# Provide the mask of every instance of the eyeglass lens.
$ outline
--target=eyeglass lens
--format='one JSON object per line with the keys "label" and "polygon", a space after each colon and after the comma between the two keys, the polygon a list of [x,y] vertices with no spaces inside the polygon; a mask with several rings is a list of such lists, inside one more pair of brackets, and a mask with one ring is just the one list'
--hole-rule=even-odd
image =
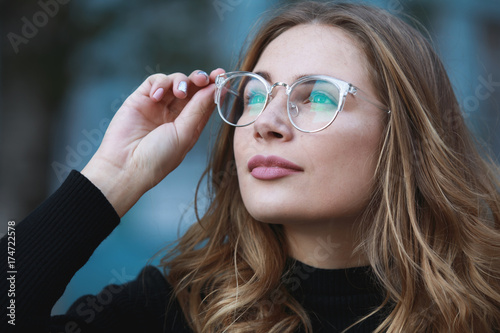
{"label": "eyeglass lens", "polygon": [[[335,83],[326,80],[310,79],[294,85],[289,95],[288,104],[288,108],[290,119],[295,127],[305,131],[315,131],[320,129],[329,124],[335,116],[339,109],[340,89]],[[242,75],[230,78],[221,89],[219,105],[222,117],[231,124],[239,126],[244,126],[252,123],[262,111],[265,108],[268,96],[266,86],[263,82],[251,76]]]}

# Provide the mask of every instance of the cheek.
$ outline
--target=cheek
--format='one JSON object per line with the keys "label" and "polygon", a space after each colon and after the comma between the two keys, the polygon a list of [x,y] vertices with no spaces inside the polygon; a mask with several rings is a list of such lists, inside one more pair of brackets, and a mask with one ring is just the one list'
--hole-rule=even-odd
{"label": "cheek", "polygon": [[257,151],[253,142],[252,133],[253,132],[249,131],[250,127],[245,127],[241,128],[236,128],[233,141],[234,153],[235,162],[236,166],[240,191],[244,197],[246,192],[248,192],[248,186],[246,186],[249,176],[247,173],[247,165],[249,158],[258,154],[262,154],[262,152]]}
{"label": "cheek", "polygon": [[362,208],[368,199],[373,180],[376,161],[373,151],[359,145],[352,141],[344,144],[340,142],[333,144],[327,149],[319,150],[308,155],[310,156],[315,155],[315,160],[311,160],[311,165],[309,181],[307,188],[302,190],[321,207],[332,213],[342,215],[346,214],[350,215]]}
{"label": "cheek", "polygon": [[250,133],[246,130],[249,128],[236,128],[233,140],[234,154],[237,169],[239,173],[242,168],[245,167],[246,161],[247,156],[253,156],[252,153],[253,150],[256,154],[255,150],[251,144],[251,139]]}
{"label": "cheek", "polygon": [[[331,128],[334,135],[314,145],[310,144],[308,150],[304,149],[307,155],[310,168],[308,190],[307,194],[317,202],[319,207],[323,207],[332,214],[347,215],[352,215],[362,211],[370,197],[374,180],[374,176],[379,154],[379,143],[382,131],[380,127],[375,125],[356,126],[354,121],[345,126],[338,126]],[[343,124],[339,121],[338,125]]]}

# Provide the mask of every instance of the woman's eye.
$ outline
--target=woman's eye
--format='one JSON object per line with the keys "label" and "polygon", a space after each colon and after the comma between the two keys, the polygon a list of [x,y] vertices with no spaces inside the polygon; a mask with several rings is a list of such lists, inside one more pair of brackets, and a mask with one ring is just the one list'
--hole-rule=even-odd
{"label": "woman's eye", "polygon": [[248,101],[248,105],[259,104],[263,104],[265,101],[265,96],[261,94],[254,94],[250,96],[249,95]]}
{"label": "woman's eye", "polygon": [[336,104],[336,102],[331,98],[327,95],[323,93],[313,93],[309,96],[308,101],[308,102],[320,104]]}

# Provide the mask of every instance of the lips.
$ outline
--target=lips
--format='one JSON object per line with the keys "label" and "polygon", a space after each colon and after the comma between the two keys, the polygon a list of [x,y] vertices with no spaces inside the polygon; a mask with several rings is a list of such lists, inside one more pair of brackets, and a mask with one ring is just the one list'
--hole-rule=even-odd
{"label": "lips", "polygon": [[303,169],[295,164],[283,158],[276,156],[271,155],[266,157],[261,155],[256,155],[249,160],[248,164],[248,168],[252,176],[258,179],[263,180],[269,180],[276,179],[291,175],[299,172],[303,172]]}

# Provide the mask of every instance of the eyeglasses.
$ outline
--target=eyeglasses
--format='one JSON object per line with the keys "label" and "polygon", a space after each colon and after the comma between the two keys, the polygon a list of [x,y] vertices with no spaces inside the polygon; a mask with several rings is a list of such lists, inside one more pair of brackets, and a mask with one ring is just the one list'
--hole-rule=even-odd
{"label": "eyeglasses", "polygon": [[227,123],[233,126],[240,127],[247,126],[255,122],[273,96],[273,89],[277,86],[282,86],[286,88],[288,117],[293,126],[303,132],[311,133],[323,130],[332,123],[343,108],[347,94],[355,95],[384,111],[390,114],[390,110],[380,104],[362,96],[364,93],[358,88],[347,82],[325,75],[318,75],[304,76],[291,85],[281,82],[277,82],[271,85],[261,76],[255,73],[242,71],[237,71],[217,75],[215,82],[216,87],[215,100],[221,118]]}

